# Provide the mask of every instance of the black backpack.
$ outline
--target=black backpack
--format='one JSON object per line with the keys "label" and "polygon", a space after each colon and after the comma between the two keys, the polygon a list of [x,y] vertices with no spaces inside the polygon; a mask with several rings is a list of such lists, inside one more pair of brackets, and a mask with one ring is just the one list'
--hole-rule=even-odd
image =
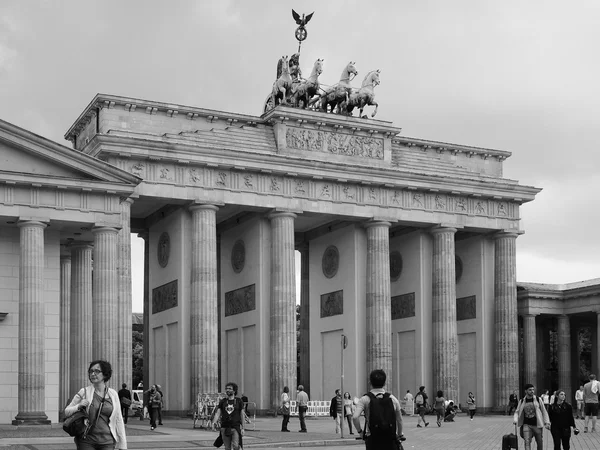
{"label": "black backpack", "polygon": [[368,424],[370,435],[377,440],[382,439],[386,440],[388,439],[393,440],[396,436],[396,413],[393,402],[389,393],[375,395],[369,391],[366,395],[370,398]]}

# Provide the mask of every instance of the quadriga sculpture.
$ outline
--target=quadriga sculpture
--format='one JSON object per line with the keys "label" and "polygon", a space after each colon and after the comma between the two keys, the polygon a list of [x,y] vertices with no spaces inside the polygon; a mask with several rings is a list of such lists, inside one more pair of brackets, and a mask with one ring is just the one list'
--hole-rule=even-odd
{"label": "quadriga sculpture", "polygon": [[318,99],[320,85],[318,79],[323,70],[323,59],[317,59],[314,64],[312,71],[308,79],[301,82],[292,94],[291,101],[294,106],[300,106],[300,102],[303,109],[305,109]]}
{"label": "quadriga sculpture", "polygon": [[366,75],[363,81],[361,88],[357,91],[350,94],[348,101],[344,101],[340,106],[341,112],[350,115],[352,115],[354,108],[360,108],[359,117],[362,117],[364,107],[368,105],[374,105],[375,109],[371,115],[371,117],[375,117],[378,107],[378,103],[374,101],[375,96],[374,89],[380,82],[380,70],[373,70]]}
{"label": "quadriga sculpture", "polygon": [[329,107],[333,113],[342,101],[346,101],[347,102],[352,89],[350,83],[352,75],[356,76],[358,72],[355,67],[355,62],[349,62],[342,72],[338,83],[323,93],[320,98],[320,110],[327,112]]}

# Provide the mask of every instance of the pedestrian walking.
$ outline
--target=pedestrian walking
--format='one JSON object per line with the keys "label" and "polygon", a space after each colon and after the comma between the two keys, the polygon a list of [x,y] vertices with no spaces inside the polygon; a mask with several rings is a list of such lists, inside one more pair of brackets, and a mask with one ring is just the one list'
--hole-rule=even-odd
{"label": "pedestrian walking", "polygon": [[289,432],[288,425],[290,417],[290,403],[289,390],[288,386],[284,386],[283,391],[281,395],[281,406],[280,406],[283,418],[282,420],[281,431],[284,432]]}
{"label": "pedestrian walking", "polygon": [[118,395],[124,424],[127,424],[128,418],[128,412],[131,405],[131,392],[127,388],[127,384],[123,382],[122,387],[118,392]]}
{"label": "pedestrian walking", "polygon": [[583,413],[584,405],[584,386],[580,384],[579,390],[577,390],[575,394],[575,398],[577,410],[577,414],[576,418],[579,419],[584,419],[584,411]]}
{"label": "pedestrian walking", "polygon": [[476,411],[476,403],[475,398],[472,392],[469,392],[468,395],[467,403],[470,417],[471,422],[472,421],[475,415]]}
{"label": "pedestrian walking", "polygon": [[566,400],[566,395],[564,390],[558,390],[556,395],[554,403],[550,405],[549,412],[549,417],[551,424],[550,430],[554,441],[554,450],[561,450],[561,443],[564,450],[569,450],[570,446],[571,428],[573,428],[575,435],[579,433],[574,421],[572,407]]}
{"label": "pedestrian walking", "polygon": [[516,389],[509,397],[509,404],[508,415],[509,415],[513,414],[514,410],[516,410],[518,403],[519,399],[518,392]]}
{"label": "pedestrian walking", "polygon": [[444,395],[442,390],[438,390],[435,398],[433,407],[436,414],[436,420],[438,427],[441,427],[442,422],[444,418],[445,412],[445,398],[442,396]]}
{"label": "pedestrian walking", "polygon": [[418,417],[417,427],[421,427],[421,421],[424,425],[426,427],[430,424],[425,419],[425,415],[427,407],[427,401],[428,397],[425,391],[425,386],[420,386],[418,392],[415,397],[415,405],[417,409]]}
{"label": "pedestrian walking", "polygon": [[160,394],[161,398],[160,404],[159,404],[157,412],[158,425],[162,426],[163,425],[162,420],[162,411],[164,404],[165,401],[164,394],[160,385],[157,384],[156,387],[157,392]]}
{"label": "pedestrian walking", "polygon": [[212,429],[220,422],[220,434],[226,450],[239,450],[243,447],[242,442],[242,438],[245,434],[244,427],[245,416],[244,407],[244,402],[237,396],[238,390],[238,385],[232,382],[228,382],[225,387],[226,397],[219,402],[217,409],[211,423]]}
{"label": "pedestrian walking", "polygon": [[385,372],[379,368],[370,373],[370,383],[372,388],[370,392],[360,398],[356,406],[353,416],[353,420],[357,431],[360,427],[360,417],[364,411],[365,419],[365,424],[363,431],[365,442],[366,450],[396,450],[398,440],[404,440],[403,431],[403,423],[400,403],[396,397],[389,393],[386,393],[384,388],[387,376]]}
{"label": "pedestrian walking", "polygon": [[513,417],[513,423],[517,424],[521,429],[521,436],[524,440],[524,444],[525,450],[531,450],[531,440],[535,437],[537,449],[543,449],[543,427],[550,429],[550,424],[548,414],[542,400],[535,395],[535,387],[531,384],[525,384],[525,396],[519,402]]}
{"label": "pedestrian walking", "polygon": [[162,398],[156,387],[156,385],[152,385],[149,393],[148,406],[150,417],[150,421],[151,431],[155,429],[157,425],[158,413],[162,399]]}
{"label": "pedestrian walking", "polygon": [[595,429],[598,411],[598,396],[600,384],[596,379],[596,374],[590,374],[589,377],[590,381],[584,385],[584,407],[585,421],[584,432],[588,433],[588,425],[591,417],[591,432],[595,432]]}
{"label": "pedestrian walking", "polygon": [[300,424],[300,428],[299,432],[306,433],[307,431],[305,420],[306,413],[308,410],[308,405],[309,399],[308,395],[305,391],[303,385],[298,385],[298,392],[296,401],[298,406],[298,411]]}
{"label": "pedestrian walking", "polygon": [[88,377],[91,384],[79,390],[65,410],[65,417],[69,417],[80,410],[87,412],[90,422],[90,426],[85,436],[75,436],[74,441],[78,450],[100,450],[127,449],[127,442],[124,424],[120,406],[118,394],[114,389],[108,388],[107,383],[112,375],[112,368],[109,362],[101,360],[95,360],[90,363],[88,370]]}

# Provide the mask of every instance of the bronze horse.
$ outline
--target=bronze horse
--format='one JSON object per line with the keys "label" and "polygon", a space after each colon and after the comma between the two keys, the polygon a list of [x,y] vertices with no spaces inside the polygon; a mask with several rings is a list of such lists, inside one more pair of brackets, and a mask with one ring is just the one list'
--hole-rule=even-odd
{"label": "bronze horse", "polygon": [[271,95],[273,108],[279,104],[287,104],[289,95],[292,93],[292,79],[289,68],[289,59],[287,56],[283,56],[278,63],[278,76],[275,82],[274,82]]}
{"label": "bronze horse", "polygon": [[341,112],[346,114],[351,115],[354,108],[358,107],[360,110],[359,117],[362,117],[364,106],[370,105],[374,105],[375,109],[370,117],[375,117],[378,108],[378,104],[375,100],[374,87],[380,84],[379,76],[380,74],[380,70],[373,70],[366,75],[363,81],[361,88],[356,92],[352,92],[349,97],[348,101],[344,101],[340,106]]}
{"label": "bronze horse", "polygon": [[352,75],[356,76],[358,72],[355,67],[353,62],[349,62],[342,72],[338,83],[323,93],[320,98],[320,110],[327,112],[329,106],[332,112],[334,112],[341,102],[349,100],[349,96],[351,92],[350,77]]}
{"label": "bronze horse", "polygon": [[306,109],[312,102],[313,98],[319,94],[319,89],[320,87],[318,79],[323,70],[323,59],[317,59],[313,67],[311,74],[308,79],[301,82],[295,89],[290,100],[294,106],[299,106],[302,101],[302,108]]}

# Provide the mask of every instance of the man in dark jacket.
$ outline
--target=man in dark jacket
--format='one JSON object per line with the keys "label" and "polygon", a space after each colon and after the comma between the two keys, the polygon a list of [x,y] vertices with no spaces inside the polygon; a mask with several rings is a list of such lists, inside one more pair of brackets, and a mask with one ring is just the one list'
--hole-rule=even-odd
{"label": "man in dark jacket", "polygon": [[343,401],[340,389],[336,389],[335,393],[337,395],[332,398],[330,405],[330,416],[335,420],[336,424],[336,434],[341,432],[340,426],[342,425],[342,421],[343,419],[342,415],[343,405]]}
{"label": "man in dark jacket", "polygon": [[162,408],[164,404],[164,394],[160,385],[156,385],[156,388],[159,393],[161,396],[161,402],[158,408],[158,412],[157,410],[158,416],[158,425],[163,425],[162,420]]}
{"label": "man in dark jacket", "polygon": [[[123,382],[122,387],[118,392],[119,401],[121,406],[121,410],[123,418],[124,423],[127,424],[128,418],[128,411],[130,407],[131,403],[131,392],[127,389],[127,385]],[[127,399],[125,401],[122,399]]]}

